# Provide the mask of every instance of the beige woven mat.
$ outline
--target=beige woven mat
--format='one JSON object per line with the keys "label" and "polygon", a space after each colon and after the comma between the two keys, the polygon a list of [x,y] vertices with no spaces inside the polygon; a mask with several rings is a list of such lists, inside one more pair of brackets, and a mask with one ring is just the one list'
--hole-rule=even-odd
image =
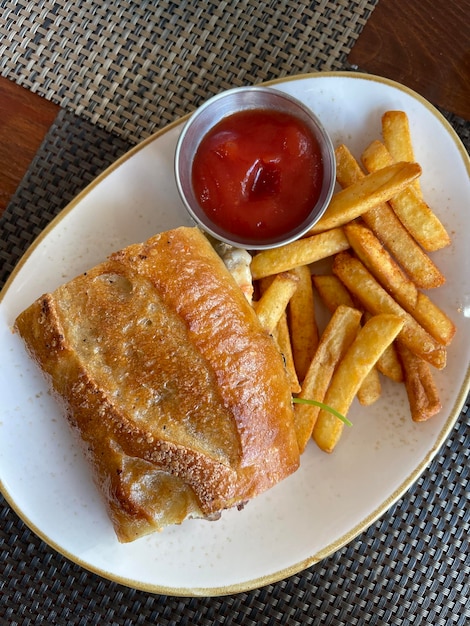
{"label": "beige woven mat", "polygon": [[209,96],[227,88],[310,71],[344,69],[346,57],[378,0],[321,0],[314,2],[292,0],[265,2],[250,0],[189,2],[112,0],[108,1],[0,0],[0,73],[5,76],[131,141],[137,141],[196,107]]}

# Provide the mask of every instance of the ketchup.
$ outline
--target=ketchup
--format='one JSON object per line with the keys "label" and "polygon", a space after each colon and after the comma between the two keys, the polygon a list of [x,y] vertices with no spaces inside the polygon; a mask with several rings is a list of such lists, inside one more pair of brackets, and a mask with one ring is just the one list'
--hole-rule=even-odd
{"label": "ketchup", "polygon": [[204,137],[194,157],[192,173],[193,188],[202,208],[213,222],[231,234],[258,241],[286,234],[304,221],[316,203],[320,194],[323,176],[323,164],[319,145],[314,135],[303,122],[290,114],[266,109],[256,109],[236,113],[223,119]]}

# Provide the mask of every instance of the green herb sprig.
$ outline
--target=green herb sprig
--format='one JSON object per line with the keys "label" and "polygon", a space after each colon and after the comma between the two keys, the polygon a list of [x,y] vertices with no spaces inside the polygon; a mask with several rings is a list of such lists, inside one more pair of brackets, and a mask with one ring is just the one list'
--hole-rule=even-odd
{"label": "green herb sprig", "polygon": [[316,406],[327,411],[342,421],[346,426],[352,426],[352,422],[339,412],[333,408],[321,402],[315,400],[295,397],[292,398],[293,403],[302,404],[307,404]]}

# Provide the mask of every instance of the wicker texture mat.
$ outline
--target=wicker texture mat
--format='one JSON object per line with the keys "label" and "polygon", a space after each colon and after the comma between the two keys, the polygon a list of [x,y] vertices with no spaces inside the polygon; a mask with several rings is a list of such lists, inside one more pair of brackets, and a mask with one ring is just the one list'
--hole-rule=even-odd
{"label": "wicker texture mat", "polygon": [[252,2],[254,0],[191,2],[137,2],[114,0],[104,3],[72,0],[52,1],[3,0],[0,15],[0,70],[1,74],[92,121],[133,141],[137,141],[198,105],[210,95],[227,88],[305,72],[343,69],[346,57],[377,0],[341,0]]}
{"label": "wicker texture mat", "polygon": [[[345,69],[348,51],[376,2],[341,0],[334,2],[207,2],[202,9],[200,3],[94,2],[33,2],[6,0],[0,3],[0,63],[1,73],[64,106],[0,223],[0,231],[9,235],[0,239],[0,286],[4,283],[20,256],[51,219],[86,185],[136,141],[199,104],[207,95],[228,87],[313,70]],[[258,590],[221,598],[178,598],[154,595],[127,588],[89,573],[52,550],[29,530],[1,498],[0,503],[0,625],[140,625],[287,624],[399,624],[465,625],[470,622],[469,491],[470,410],[468,398],[456,425],[439,454],[408,493],[379,520],[346,547],[302,573]],[[466,146],[470,147],[469,125],[454,116],[446,115]]]}

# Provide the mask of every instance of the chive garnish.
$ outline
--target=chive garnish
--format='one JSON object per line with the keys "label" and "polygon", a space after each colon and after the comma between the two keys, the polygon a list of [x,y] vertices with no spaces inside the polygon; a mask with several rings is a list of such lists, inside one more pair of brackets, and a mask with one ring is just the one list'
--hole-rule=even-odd
{"label": "chive garnish", "polygon": [[336,417],[341,420],[344,424],[348,426],[352,426],[352,423],[343,415],[337,411],[333,408],[321,402],[315,400],[295,397],[292,398],[293,403],[304,404],[308,404],[316,406],[329,412]]}

